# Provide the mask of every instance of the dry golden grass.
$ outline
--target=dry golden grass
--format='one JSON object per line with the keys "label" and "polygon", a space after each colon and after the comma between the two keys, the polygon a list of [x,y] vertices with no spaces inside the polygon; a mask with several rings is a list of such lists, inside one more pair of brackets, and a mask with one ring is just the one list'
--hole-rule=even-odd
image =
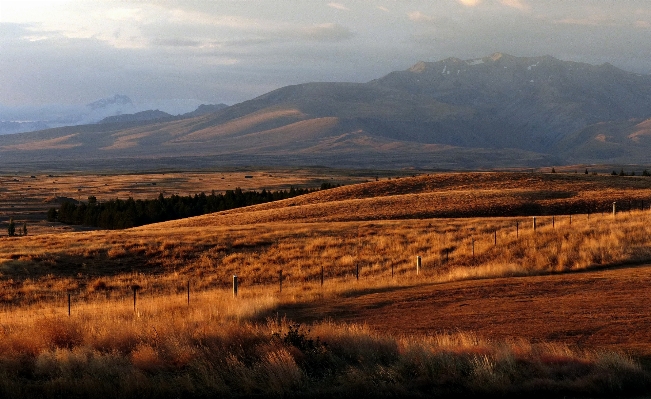
{"label": "dry golden grass", "polygon": [[278,296],[269,289],[258,289],[235,299],[222,290],[205,292],[193,298],[189,307],[182,295],[139,299],[135,313],[130,300],[74,303],[72,315],[68,317],[63,309],[30,306],[1,315],[0,328],[4,334],[0,342],[0,392],[7,397],[113,396],[126,397],[212,397],[216,396],[235,397],[254,395],[307,397],[341,395],[346,396],[456,396],[461,394],[474,396],[534,393],[552,395],[562,392],[569,395],[638,395],[651,387],[649,376],[637,361],[621,353],[579,350],[560,344],[533,344],[524,339],[496,342],[468,333],[438,334],[427,336],[393,336],[372,330],[362,325],[349,325],[326,321],[302,327],[277,317],[258,323],[250,322],[257,315],[277,306]]}
{"label": "dry golden grass", "polygon": [[[405,215],[419,215],[421,208],[436,214],[443,207],[425,197],[444,191],[459,213],[506,206],[514,199],[511,191],[488,188],[505,185],[530,194],[522,196],[542,203],[545,213],[556,202],[586,201],[601,198],[604,202],[613,191],[623,198],[645,199],[647,180],[578,176],[576,195],[561,199],[549,199],[550,193],[566,190],[574,177],[543,175],[482,173],[408,178],[334,189],[284,201],[123,231],[103,231],[42,235],[0,239],[0,301],[10,304],[45,300],[53,294],[53,286],[86,297],[98,294],[116,295],[136,283],[155,293],[174,292],[189,280],[199,290],[229,286],[232,274],[237,274],[244,286],[277,284],[278,272],[282,269],[286,287],[319,280],[323,267],[325,280],[340,279],[350,285],[359,266],[363,284],[373,286],[397,283],[390,275],[415,277],[415,256],[422,256],[423,269],[418,281],[426,282],[561,272],[651,260],[649,211],[623,212],[614,218],[608,213],[570,215],[537,216],[538,231],[533,232],[531,217],[451,218],[334,222],[312,221],[364,218],[372,212],[379,218],[401,218]],[[472,204],[465,203],[471,182],[477,182]],[[107,288],[93,288],[100,277]],[[344,200],[347,195],[360,198]],[[401,284],[413,284],[403,278]],[[264,219],[281,221],[263,223]]]}
{"label": "dry golden grass", "polygon": [[[238,274],[243,287],[278,284],[278,273],[282,268],[285,287],[319,282],[322,267],[326,281],[341,279],[340,287],[367,285],[412,284],[416,277],[415,257],[422,256],[422,269],[417,281],[424,282],[539,274],[572,271],[635,262],[650,261],[651,211],[637,211],[618,215],[574,215],[571,226],[569,216],[553,217],[537,217],[537,231],[533,231],[531,218],[441,219],[396,221],[286,224],[274,223],[255,225],[164,228],[165,224],[124,231],[103,231],[34,236],[0,240],[1,301],[8,304],[45,300],[56,287],[62,291],[73,290],[80,296],[91,296],[99,291],[94,287],[100,277],[107,287],[102,294],[116,294],[136,283],[155,293],[174,292],[189,280],[197,290],[229,287],[232,274]],[[361,282],[354,279],[359,265]],[[402,276],[399,283],[391,277],[392,270],[394,276]]]}
{"label": "dry golden grass", "polygon": [[179,221],[164,227],[247,224],[274,222],[317,222],[400,219],[416,219],[450,217],[479,217],[513,215],[548,215],[581,214],[610,212],[613,202],[618,202],[619,209],[637,209],[651,205],[651,179],[644,177],[632,177],[554,174],[504,173],[450,173],[393,179],[341,187],[281,201]]}
{"label": "dry golden grass", "polygon": [[[174,194],[185,196],[204,192],[208,194],[213,190],[219,193],[239,187],[245,190],[279,190],[288,189],[292,186],[314,188],[318,187],[324,182],[335,184],[351,184],[365,181],[371,178],[360,172],[317,169],[272,168],[260,170],[236,169],[219,171],[179,172],[163,172],[120,174],[61,173],[47,174],[0,176],[0,218],[4,224],[12,216],[19,225],[26,221],[28,225],[29,235],[67,231],[89,230],[82,228],[45,222],[47,210],[51,207],[60,207],[61,198],[86,201],[89,196],[95,196],[100,202],[116,198],[153,199],[162,193],[167,197]],[[380,176],[400,176],[400,172],[379,172]]]}
{"label": "dry golden grass", "polygon": [[[642,393],[649,389],[648,372],[626,355],[571,348],[560,344],[532,344],[525,340],[490,342],[468,333],[440,334],[424,337],[384,335],[363,326],[324,321],[300,329],[283,320],[258,321],[283,306],[337,300],[359,292],[474,279],[559,273],[651,261],[651,212],[647,210],[612,214],[572,215],[538,216],[536,232],[529,217],[417,218],[450,212],[473,216],[498,209],[503,212],[536,203],[544,211],[625,198],[643,200],[650,192],[646,180],[578,177],[571,192],[572,179],[566,176],[466,174],[409,178],[326,191],[299,198],[207,216],[127,230],[34,235],[0,239],[0,330],[4,334],[0,342],[0,391],[7,396],[116,394],[135,397],[149,391],[151,396],[242,396],[262,393],[279,396],[292,392],[299,396],[350,394],[385,395],[520,394],[530,392],[577,395]],[[233,298],[229,287],[235,273],[241,282],[239,298]],[[133,285],[140,286],[136,311],[133,307]],[[415,256],[422,256],[422,270],[416,275]],[[67,294],[72,298],[72,316],[67,317]],[[278,270],[283,270],[283,291],[279,293]],[[187,282],[191,285],[191,303],[187,304]],[[327,346],[315,343],[317,335]],[[320,285],[321,269],[326,280]]]}

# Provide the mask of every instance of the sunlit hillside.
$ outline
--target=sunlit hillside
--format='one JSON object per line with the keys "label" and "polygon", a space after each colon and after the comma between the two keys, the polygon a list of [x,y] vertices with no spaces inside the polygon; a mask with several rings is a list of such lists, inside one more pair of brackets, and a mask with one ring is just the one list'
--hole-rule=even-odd
{"label": "sunlit hillside", "polygon": [[[467,173],[394,178],[331,189],[283,201],[127,230],[31,235],[0,239],[1,347],[5,357],[0,362],[0,390],[8,395],[87,395],[91,392],[118,392],[125,397],[141,397],[145,391],[161,397],[245,396],[256,394],[309,397],[360,391],[380,395],[480,395],[542,393],[637,395],[648,390],[651,378],[644,359],[651,353],[651,335],[643,315],[651,286],[647,263],[651,262],[651,180],[645,178],[551,174]],[[233,275],[238,277],[238,295],[233,294]]]}

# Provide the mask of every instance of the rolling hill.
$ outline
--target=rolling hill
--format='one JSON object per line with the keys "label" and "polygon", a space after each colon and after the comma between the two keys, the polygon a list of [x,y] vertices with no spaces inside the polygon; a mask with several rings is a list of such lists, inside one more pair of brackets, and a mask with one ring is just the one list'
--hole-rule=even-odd
{"label": "rolling hill", "polygon": [[651,76],[626,72],[607,64],[598,66],[558,60],[552,57],[517,57],[496,53],[491,56],[472,60],[448,59],[433,63],[419,62],[406,71],[398,71],[367,83],[309,83],[284,87],[251,100],[206,114],[166,120],[130,122],[70,127],[0,137],[0,157],[9,164],[27,159],[43,162],[82,162],[87,159],[110,162],[116,158],[137,160],[179,158],[212,164],[299,164],[356,167],[478,168],[556,165],[573,162],[596,163],[647,163],[650,141],[646,139],[651,112]]}

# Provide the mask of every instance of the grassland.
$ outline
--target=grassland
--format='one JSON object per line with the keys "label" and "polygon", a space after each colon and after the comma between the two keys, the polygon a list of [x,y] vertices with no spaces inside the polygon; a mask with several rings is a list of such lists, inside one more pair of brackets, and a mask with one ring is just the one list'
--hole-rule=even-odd
{"label": "grassland", "polygon": [[352,184],[366,181],[380,177],[403,176],[402,172],[380,172],[333,170],[322,168],[303,169],[297,168],[254,170],[242,168],[211,171],[183,172],[162,171],[158,172],[104,173],[62,172],[0,175],[0,227],[5,228],[7,220],[12,217],[20,224],[26,221],[30,232],[37,234],[70,231],[81,231],[89,229],[45,222],[45,214],[50,207],[58,207],[62,201],[86,201],[89,196],[95,196],[100,202],[117,198],[154,199],[161,193],[167,196],[174,194],[183,196],[192,195],[204,192],[208,194],[214,190],[219,194],[239,187],[245,190],[283,190],[292,187],[315,188],[326,182],[333,184]]}
{"label": "grassland", "polygon": [[[651,384],[646,363],[651,341],[644,304],[651,287],[645,264],[651,262],[651,179],[607,176],[478,173],[436,175],[386,180],[335,189],[275,203],[122,231],[69,232],[0,239],[1,352],[0,387],[9,396],[115,393],[125,396],[201,397],[219,394],[229,396],[258,394],[310,396],[435,395],[634,395],[649,391]],[[241,282],[239,296],[233,299],[230,288],[233,273]],[[616,200],[622,207],[616,217],[602,209]],[[645,210],[627,210],[629,204],[645,202]],[[421,255],[422,269],[416,272],[415,257]],[[139,286],[135,311],[132,287]],[[282,293],[277,278],[283,270]],[[67,296],[73,303],[68,317]],[[533,231],[532,213],[538,224]]]}

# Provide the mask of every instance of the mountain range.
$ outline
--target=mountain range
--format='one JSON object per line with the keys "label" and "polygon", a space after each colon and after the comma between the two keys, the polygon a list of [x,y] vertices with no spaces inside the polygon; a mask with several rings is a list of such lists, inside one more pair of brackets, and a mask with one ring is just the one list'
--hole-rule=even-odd
{"label": "mountain range", "polygon": [[626,72],[608,64],[596,65],[558,60],[552,56],[518,57],[497,53],[487,57],[469,60],[450,58],[437,62],[419,62],[407,70],[394,72],[368,83],[308,83],[284,87],[245,102],[209,112],[150,120],[114,120],[110,123],[60,128],[0,137],[0,159],[14,163],[27,157],[44,162],[78,161],[123,158],[144,160],[186,157],[226,165],[281,164],[359,167],[478,168],[556,165],[576,163],[648,163],[651,146],[651,76]]}
{"label": "mountain range", "polygon": [[[174,115],[188,117],[224,108],[226,104],[206,105],[196,100],[171,100],[140,103],[135,103],[126,95],[116,94],[116,95],[98,100],[85,105],[49,105],[29,107],[6,107],[0,106],[0,135],[35,131],[51,128],[99,123],[106,123],[107,121],[152,120]],[[161,112],[159,108],[166,110]]]}

